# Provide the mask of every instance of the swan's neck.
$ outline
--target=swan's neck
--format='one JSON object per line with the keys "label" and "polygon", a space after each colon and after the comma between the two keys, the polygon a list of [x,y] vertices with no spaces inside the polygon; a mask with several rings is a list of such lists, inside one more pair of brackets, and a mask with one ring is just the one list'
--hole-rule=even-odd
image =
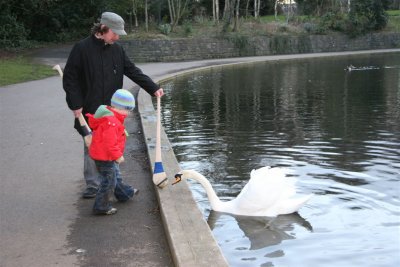
{"label": "swan's neck", "polygon": [[212,209],[218,211],[221,204],[222,203],[216,194],[210,183],[204,176],[199,173],[195,171],[189,170],[187,170],[182,172],[187,178],[188,179],[193,179],[200,183],[204,188],[206,191],[210,204]]}

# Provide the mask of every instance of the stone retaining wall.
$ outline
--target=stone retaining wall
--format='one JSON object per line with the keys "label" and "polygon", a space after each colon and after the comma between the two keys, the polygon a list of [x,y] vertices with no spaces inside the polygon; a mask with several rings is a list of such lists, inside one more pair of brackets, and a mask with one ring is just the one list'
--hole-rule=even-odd
{"label": "stone retaining wall", "polygon": [[343,35],[322,35],[288,36],[260,37],[241,37],[221,38],[187,39],[157,40],[121,40],[120,42],[124,47],[129,57],[135,62],[166,62],[209,59],[238,57],[249,56],[262,56],[282,54],[314,53],[323,52],[353,51],[362,50],[400,48],[400,33],[374,33],[357,38],[353,38]]}

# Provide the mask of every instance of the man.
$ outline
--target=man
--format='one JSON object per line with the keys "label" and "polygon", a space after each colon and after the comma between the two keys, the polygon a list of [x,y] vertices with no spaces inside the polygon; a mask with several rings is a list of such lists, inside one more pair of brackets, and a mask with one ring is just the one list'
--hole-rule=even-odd
{"label": "man", "polygon": [[[110,105],[111,98],[116,90],[123,88],[123,77],[125,75],[145,90],[151,95],[158,97],[164,96],[163,90],[129,60],[122,46],[115,42],[119,40],[119,35],[126,35],[124,28],[124,20],[117,14],[110,12],[104,12],[101,17],[100,23],[96,23],[91,30],[91,35],[75,44],[72,49],[64,69],[63,86],[66,93],[66,101],[69,107],[73,112],[75,119],[75,128],[82,136],[83,134],[77,118],[81,113],[85,114],[89,113],[94,114],[97,108],[101,105]],[[84,176],[86,183],[86,188],[83,194],[83,198],[91,198],[95,197],[99,186],[98,174],[95,164],[89,156],[87,146],[84,149]]]}

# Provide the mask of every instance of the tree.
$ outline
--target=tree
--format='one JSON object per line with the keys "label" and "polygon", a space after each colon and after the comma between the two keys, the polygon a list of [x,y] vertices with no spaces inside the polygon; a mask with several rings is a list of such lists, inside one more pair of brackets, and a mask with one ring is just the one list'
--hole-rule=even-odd
{"label": "tree", "polygon": [[145,0],[145,27],[147,33],[148,31],[148,0]]}
{"label": "tree", "polygon": [[185,13],[186,11],[187,13],[187,8],[189,0],[168,0],[169,12],[170,13],[171,25],[172,28],[177,25],[182,18]]}
{"label": "tree", "polygon": [[392,2],[390,6],[391,9],[396,9],[400,10],[400,0],[393,0],[390,2]]}
{"label": "tree", "polygon": [[275,0],[274,8],[274,12],[275,20],[277,20],[278,8],[278,6],[279,0]]}
{"label": "tree", "polygon": [[214,0],[212,1],[213,9],[213,21],[217,23],[218,25],[219,21],[219,0]]}
{"label": "tree", "polygon": [[222,30],[223,32],[227,32],[232,22],[232,19],[234,15],[234,12],[235,0],[225,0],[224,13],[223,17],[224,21],[223,29]]}
{"label": "tree", "polygon": [[287,9],[287,23],[288,23],[290,18],[293,14],[293,0],[289,0],[289,5]]}
{"label": "tree", "polygon": [[0,39],[0,48],[17,48],[22,46],[26,43],[29,34],[28,29],[26,29],[22,22],[18,21],[15,14],[10,13],[10,6],[6,5],[1,5],[0,14],[0,35],[2,36]]}
{"label": "tree", "polygon": [[296,1],[299,7],[299,9],[302,13],[306,15],[310,15],[321,16],[323,13],[324,7],[327,6],[326,3],[326,1],[322,0],[298,0]]}
{"label": "tree", "polygon": [[225,0],[224,10],[223,15],[224,20],[226,21],[228,20],[230,25],[231,13],[230,15],[231,10],[230,5],[231,7],[231,1],[233,0]]}
{"label": "tree", "polygon": [[235,15],[234,20],[234,24],[233,31],[238,31],[239,25],[239,12],[240,0],[234,0],[236,1],[235,6],[235,12],[234,10]]}
{"label": "tree", "polygon": [[260,16],[260,12],[261,0],[254,0],[254,18],[258,18]]}
{"label": "tree", "polygon": [[388,16],[384,9],[388,9],[389,1],[387,0],[352,0],[350,9],[349,16],[351,31],[356,34],[368,32],[374,30],[379,30],[384,28],[387,24]]}
{"label": "tree", "polygon": [[138,27],[139,26],[138,21],[138,14],[139,0],[132,0],[132,13],[134,17],[135,23],[135,27]]}
{"label": "tree", "polygon": [[245,16],[246,18],[249,17],[249,8],[250,0],[248,0],[246,1]]}

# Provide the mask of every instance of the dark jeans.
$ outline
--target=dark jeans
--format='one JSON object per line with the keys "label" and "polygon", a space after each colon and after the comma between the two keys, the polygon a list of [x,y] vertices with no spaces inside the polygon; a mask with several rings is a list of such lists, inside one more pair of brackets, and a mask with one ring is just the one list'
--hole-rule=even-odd
{"label": "dark jeans", "polygon": [[132,186],[123,183],[120,172],[119,165],[114,161],[97,161],[96,159],[95,163],[99,173],[100,182],[99,189],[97,193],[93,209],[96,211],[109,211],[112,207],[111,202],[112,194],[114,194],[117,200],[123,202],[128,200],[134,196],[134,190]]}

